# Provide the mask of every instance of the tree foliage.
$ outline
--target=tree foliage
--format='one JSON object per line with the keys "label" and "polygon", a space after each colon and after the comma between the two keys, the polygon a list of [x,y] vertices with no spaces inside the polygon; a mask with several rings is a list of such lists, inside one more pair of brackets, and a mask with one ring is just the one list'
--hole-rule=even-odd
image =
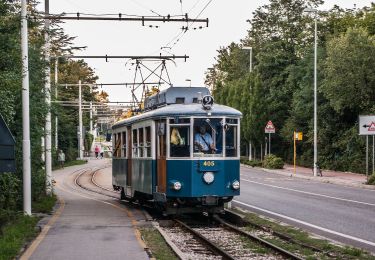
{"label": "tree foliage", "polygon": [[[16,164],[17,172],[13,174],[0,174],[0,233],[2,225],[14,215],[16,211],[21,211],[22,207],[22,107],[22,67],[20,35],[20,6],[17,1],[5,0],[0,2],[0,111],[16,140]],[[46,114],[49,109],[59,117],[59,143],[61,148],[68,152],[69,159],[76,159],[75,153],[77,145],[77,139],[78,111],[77,107],[67,108],[54,104],[50,109],[45,100],[45,76],[47,63],[44,56],[44,31],[43,24],[40,20],[30,19],[28,23],[29,56],[30,116],[31,168],[32,200],[37,201],[46,196],[45,191],[46,180],[42,155],[42,138],[45,134],[44,130]],[[94,83],[97,79],[92,69],[82,61],[60,60],[59,73],[60,82],[69,83],[77,83],[79,79],[86,83]],[[70,53],[75,47],[71,45],[73,38],[66,35],[56,22],[51,28],[50,33],[52,40],[52,55],[60,55]],[[78,96],[78,88],[70,87],[66,89],[59,89],[59,99],[74,101]],[[95,100],[96,90],[91,94],[89,88],[83,87],[83,98],[88,101]],[[36,1],[30,0],[27,10],[31,13],[35,12]],[[84,125],[89,125],[87,112],[84,117]]]}
{"label": "tree foliage", "polygon": [[[298,144],[299,164],[311,166],[313,154],[313,123],[314,15],[303,12],[307,8],[318,8],[324,2],[320,0],[303,1],[299,0],[270,0],[269,4],[259,7],[253,14],[247,36],[239,44],[233,43],[218,51],[217,62],[206,74],[206,83],[212,86],[216,101],[238,108],[243,114],[241,126],[242,144],[252,143],[257,147],[265,141],[264,127],[268,120],[272,120],[276,127],[276,134],[272,136],[272,153],[279,155],[285,160],[291,162],[293,157],[293,131],[303,131],[304,140]],[[375,113],[375,70],[374,40],[375,4],[370,6],[359,9],[345,9],[335,6],[328,12],[318,12],[318,144],[319,148],[318,161],[323,167],[327,168],[360,172],[364,169],[363,139],[358,134],[358,115]],[[248,73],[248,51],[241,47],[251,46],[254,54],[253,71]]]}

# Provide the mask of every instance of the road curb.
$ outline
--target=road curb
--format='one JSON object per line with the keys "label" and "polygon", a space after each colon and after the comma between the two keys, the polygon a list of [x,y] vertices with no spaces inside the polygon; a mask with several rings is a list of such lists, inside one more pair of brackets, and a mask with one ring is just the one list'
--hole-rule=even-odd
{"label": "road curb", "polygon": [[255,168],[255,169],[274,174],[282,175],[288,177],[293,177],[308,180],[320,182],[324,183],[333,184],[350,187],[363,188],[361,189],[375,190],[375,186],[371,185],[361,184],[349,182],[344,180],[336,179],[332,179],[328,177],[318,177],[310,176],[298,175],[294,175],[291,173],[284,172],[279,170],[275,170],[258,167],[254,167],[242,164],[240,165],[247,168]]}

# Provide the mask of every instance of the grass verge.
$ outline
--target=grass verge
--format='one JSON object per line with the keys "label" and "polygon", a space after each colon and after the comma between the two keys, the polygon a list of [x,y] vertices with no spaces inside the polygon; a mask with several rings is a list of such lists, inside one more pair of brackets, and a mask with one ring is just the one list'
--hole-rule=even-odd
{"label": "grass verge", "polygon": [[39,200],[33,202],[32,207],[33,212],[44,213],[51,213],[51,212],[53,208],[56,203],[57,199],[56,195],[51,195],[53,196],[46,196]]}
{"label": "grass verge", "polygon": [[[69,161],[64,164],[64,167],[66,167],[80,165],[86,164],[89,161],[85,160],[72,160],[74,161]],[[60,165],[55,165],[53,168],[53,170],[56,170],[61,168]]]}
{"label": "grass verge", "polygon": [[[33,216],[26,216],[21,213],[17,214],[13,213],[15,217],[11,220],[6,223],[0,230],[0,260],[8,260],[13,259],[19,254],[22,247],[29,241],[36,237],[38,233],[36,226],[40,218]],[[51,196],[47,196],[43,197],[37,201],[33,201],[32,205],[32,209],[33,213],[51,213],[57,199],[55,195]]]}
{"label": "grass verge", "polygon": [[40,218],[29,216],[25,216],[20,214],[10,223],[4,226],[0,233],[0,260],[14,259],[19,252],[23,245],[37,235],[37,231],[36,231],[35,227],[39,219]]}
{"label": "grass verge", "polygon": [[175,260],[179,259],[165,241],[163,237],[161,235],[158,230],[152,227],[142,227],[138,229],[141,233],[142,237],[146,244],[150,249],[153,255],[156,259],[163,260]]}
{"label": "grass verge", "polygon": [[[242,215],[245,215],[245,219],[260,226],[266,227],[290,237],[294,241],[319,249],[322,252],[317,252],[313,250],[297,244],[290,241],[286,241],[276,237],[265,234],[256,234],[260,237],[285,249],[302,256],[307,259],[368,259],[375,260],[375,256],[364,250],[347,246],[339,245],[325,239],[313,237],[308,233],[298,228],[290,226],[269,218],[262,217],[254,213],[253,213],[237,209],[233,210],[236,211]],[[254,232],[258,229],[250,225],[245,227],[246,230],[250,232]]]}

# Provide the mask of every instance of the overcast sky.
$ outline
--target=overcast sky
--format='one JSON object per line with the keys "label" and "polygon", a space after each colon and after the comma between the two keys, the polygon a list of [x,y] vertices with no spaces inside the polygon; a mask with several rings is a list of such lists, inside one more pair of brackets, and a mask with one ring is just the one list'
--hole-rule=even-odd
{"label": "overcast sky", "polygon": [[[153,23],[142,26],[140,22],[84,21],[66,21],[63,27],[68,35],[77,37],[75,41],[76,46],[87,46],[86,50],[75,54],[79,55],[157,55],[161,54],[168,55],[167,51],[176,55],[187,55],[191,57],[186,62],[176,59],[176,64],[168,63],[167,67],[173,86],[189,86],[188,78],[193,86],[204,86],[204,72],[214,64],[218,49],[233,42],[237,42],[246,35],[249,24],[245,21],[252,18],[252,12],[261,5],[267,4],[268,0],[238,0],[234,1],[204,0],[110,0],[103,1],[97,0],[50,0],[50,13],[74,13],[78,12],[92,14],[114,14],[119,13],[139,15],[180,15],[184,13],[189,13],[189,17],[195,18],[207,4],[209,4],[198,18],[209,18],[209,27],[198,30],[189,30],[177,43],[175,37],[179,34],[184,23]],[[125,66],[125,60],[112,60],[108,61],[91,59],[86,61],[95,71],[99,78],[98,83],[105,83],[133,82],[135,74],[134,68],[129,61]],[[371,0],[327,0],[320,10],[327,10],[335,4],[345,8],[353,8],[354,4],[359,8],[365,6],[370,6]],[[110,101],[127,101],[131,100],[130,90],[120,86],[103,87],[109,94]],[[162,46],[173,46],[173,48],[161,50]],[[153,69],[157,64],[148,63],[149,68]],[[146,70],[142,70],[144,77],[148,75]],[[43,1],[40,8],[44,8]],[[192,26],[199,26],[199,23]],[[159,28],[154,27],[159,24]],[[140,80],[139,73],[137,77]]]}

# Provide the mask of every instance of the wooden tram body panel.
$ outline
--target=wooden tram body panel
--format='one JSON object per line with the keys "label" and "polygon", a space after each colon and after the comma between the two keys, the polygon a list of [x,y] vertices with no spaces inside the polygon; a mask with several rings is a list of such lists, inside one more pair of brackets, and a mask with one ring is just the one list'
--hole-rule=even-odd
{"label": "wooden tram body panel", "polygon": [[[126,199],[152,200],[166,212],[172,214],[182,212],[189,212],[202,211],[217,212],[223,208],[223,204],[239,194],[239,138],[241,113],[233,108],[216,104],[209,110],[203,108],[202,104],[193,102],[199,100],[199,92],[208,93],[207,88],[178,88],[174,87],[158,94],[156,101],[154,96],[149,99],[148,105],[155,109],[116,123],[113,127],[113,151],[112,178],[113,186],[122,190],[122,197]],[[210,130],[217,149],[212,153],[207,154],[197,150],[194,141],[195,130],[198,124],[206,124]],[[173,133],[177,129],[179,133],[180,142],[177,146],[173,144]],[[161,107],[156,108],[158,99],[166,103]],[[181,103],[182,96],[189,101]],[[167,94],[170,89],[173,95]]]}

